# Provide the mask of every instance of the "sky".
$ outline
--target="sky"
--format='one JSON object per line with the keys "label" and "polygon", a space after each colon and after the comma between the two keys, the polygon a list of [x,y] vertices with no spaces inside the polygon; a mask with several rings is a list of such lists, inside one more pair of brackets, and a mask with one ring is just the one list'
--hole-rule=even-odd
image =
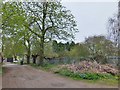
{"label": "sky", "polygon": [[104,0],[104,3],[103,0],[99,1],[101,0],[95,0],[97,1],[93,0],[89,0],[89,3],[88,0],[83,0],[85,1],[81,0],[80,1],[78,0],[68,0],[70,1],[65,0],[62,2],[63,6],[64,6],[69,10],[71,10],[71,12],[75,17],[75,19],[77,23],[77,27],[79,32],[75,35],[75,41],[76,43],[83,42],[88,36],[99,35],[107,35],[107,26],[108,22],[107,24],[109,18],[112,17],[114,17],[112,16],[119,11],[117,11],[118,7],[117,7],[118,5],[117,0],[111,0],[107,1],[109,0]]}

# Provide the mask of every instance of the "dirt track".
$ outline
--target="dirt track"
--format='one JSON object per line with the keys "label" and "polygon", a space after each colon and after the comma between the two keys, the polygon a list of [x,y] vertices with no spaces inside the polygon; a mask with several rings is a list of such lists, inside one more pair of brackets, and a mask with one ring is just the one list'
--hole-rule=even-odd
{"label": "dirt track", "polygon": [[101,85],[94,84],[94,85],[92,84],[79,81],[72,80],[67,78],[62,77],[58,75],[50,73],[51,72],[47,72],[40,70],[38,70],[26,65],[20,66],[22,65],[9,64],[5,64],[7,65],[4,65],[6,71],[4,75],[3,74],[2,83],[2,88],[112,88],[111,86]]}

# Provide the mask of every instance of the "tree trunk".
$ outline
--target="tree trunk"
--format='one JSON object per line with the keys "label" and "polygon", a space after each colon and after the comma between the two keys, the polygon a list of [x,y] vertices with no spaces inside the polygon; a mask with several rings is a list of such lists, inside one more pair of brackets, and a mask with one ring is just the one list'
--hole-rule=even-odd
{"label": "tree trunk", "polygon": [[2,55],[2,59],[1,63],[3,63],[3,59],[4,60]]}
{"label": "tree trunk", "polygon": [[30,62],[30,55],[27,55],[27,64],[31,63]]}
{"label": "tree trunk", "polygon": [[14,56],[15,62],[17,60],[17,56],[15,54]]}
{"label": "tree trunk", "polygon": [[38,65],[43,66],[44,53],[44,48],[41,48],[40,55],[39,53],[39,58]]}
{"label": "tree trunk", "polygon": [[38,65],[44,66],[43,65],[44,53],[44,34],[43,37],[42,36],[40,46],[41,50],[40,48],[39,58]]}
{"label": "tree trunk", "polygon": [[36,64],[36,59],[38,55],[32,55],[33,59],[33,64]]}
{"label": "tree trunk", "polygon": [[30,64],[30,50],[28,50],[27,57],[27,64]]}
{"label": "tree trunk", "polygon": [[30,49],[31,45],[30,44],[30,40],[27,40],[28,44],[28,48],[27,57],[27,64],[30,64],[30,56],[31,52]]}
{"label": "tree trunk", "polygon": [[36,64],[36,57],[33,57],[33,64]]}
{"label": "tree trunk", "polygon": [[3,56],[0,56],[0,63],[3,63]]}
{"label": "tree trunk", "polygon": [[44,39],[46,31],[45,28],[45,22],[47,11],[47,3],[45,1],[43,4],[43,13],[42,26],[42,31],[41,29],[42,32],[40,45],[40,49],[39,58],[38,65],[39,65],[43,66],[44,54],[44,41],[45,37]]}

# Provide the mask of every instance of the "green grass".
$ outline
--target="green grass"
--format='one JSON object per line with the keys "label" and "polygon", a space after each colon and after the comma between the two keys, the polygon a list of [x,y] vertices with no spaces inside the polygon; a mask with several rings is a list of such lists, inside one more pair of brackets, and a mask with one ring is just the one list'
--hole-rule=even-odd
{"label": "green grass", "polygon": [[31,64],[31,66],[36,67],[34,68],[41,69],[47,71],[49,71],[62,76],[72,79],[77,80],[81,80],[81,81],[95,84],[96,83],[100,84],[107,85],[117,86],[118,84],[118,77],[116,76],[114,76],[110,74],[104,74],[90,73],[75,73],[65,68],[59,69],[61,68],[56,65],[49,64],[45,64],[45,65],[41,67],[42,66],[38,66],[34,64]]}
{"label": "green grass", "polygon": [[74,78],[77,79],[75,78],[80,79],[92,80],[105,79],[116,79],[116,80],[118,79],[114,76],[110,74],[105,74],[91,73],[86,73],[88,72],[84,73],[75,73],[71,71],[64,68],[65,69],[61,69],[55,72],[53,72],[61,75],[70,77],[74,79]]}
{"label": "green grass", "polygon": [[56,67],[58,65],[46,64],[42,65],[44,66],[39,66],[35,64],[30,64],[31,66],[37,69],[41,69],[47,71],[52,71],[52,68]]}
{"label": "green grass", "polygon": [[66,69],[61,69],[63,70],[60,70],[56,72],[53,72],[63,76],[68,77],[75,80],[79,80],[91,83],[94,83],[92,84],[97,83],[107,85],[117,86],[118,84],[118,77],[116,76],[114,76],[110,74],[104,74],[90,73],[75,73],[70,71]]}
{"label": "green grass", "polygon": [[2,73],[2,67],[0,67],[0,76]]}
{"label": "green grass", "polygon": [[2,64],[0,64],[0,75],[2,75]]}
{"label": "green grass", "polygon": [[35,64],[31,64],[29,65],[35,68],[40,69],[40,66],[39,66]]}

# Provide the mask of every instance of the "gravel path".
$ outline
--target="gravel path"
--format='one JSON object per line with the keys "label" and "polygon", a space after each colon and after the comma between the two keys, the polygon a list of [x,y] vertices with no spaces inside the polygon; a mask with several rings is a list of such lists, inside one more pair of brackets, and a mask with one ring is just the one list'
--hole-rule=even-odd
{"label": "gravel path", "polygon": [[95,85],[88,83],[86,83],[81,81],[77,81],[62,77],[58,75],[48,72],[47,72],[40,70],[35,69],[30,66],[24,65],[19,65],[7,63],[2,67],[5,67],[5,74],[3,75],[2,82],[2,87],[5,88],[117,88],[115,87],[103,85],[93,84]]}

